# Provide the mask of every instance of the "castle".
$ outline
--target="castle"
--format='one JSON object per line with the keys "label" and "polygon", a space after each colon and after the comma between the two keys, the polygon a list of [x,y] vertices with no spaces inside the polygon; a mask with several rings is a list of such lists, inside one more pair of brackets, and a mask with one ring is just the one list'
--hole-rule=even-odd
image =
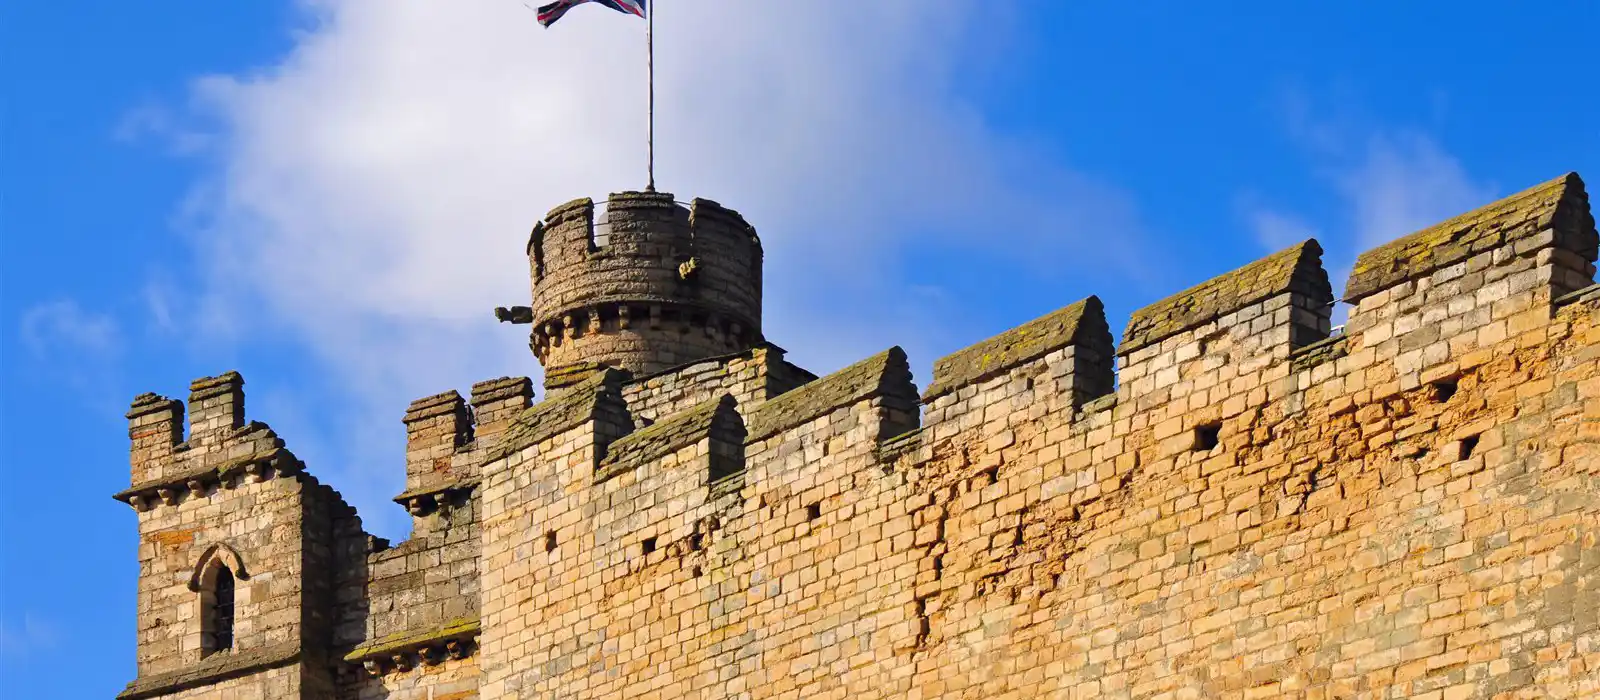
{"label": "castle", "polygon": [[[762,334],[762,243],[740,214],[712,202],[637,191],[560,205],[531,231],[532,306],[497,309],[500,320],[530,326],[530,348],[546,369],[540,401],[527,378],[499,378],[414,401],[406,411],[406,486],[394,500],[415,519],[412,538],[396,545],[365,533],[355,511],[310,473],[267,425],[247,419],[242,379],[236,372],[194,381],[186,404],[146,393],[130,409],[132,487],[115,495],[138,513],[137,673],[119,699],[340,700],[1011,698],[1416,698],[1425,700],[1600,697],[1600,286],[1593,284],[1598,237],[1582,182],[1573,173],[1362,254],[1337,302],[1312,239],[1138,310],[1117,343],[1094,296],[940,359],[920,394],[899,347],[820,378],[792,364]],[[1329,328],[1335,303],[1351,304],[1347,325]]]}

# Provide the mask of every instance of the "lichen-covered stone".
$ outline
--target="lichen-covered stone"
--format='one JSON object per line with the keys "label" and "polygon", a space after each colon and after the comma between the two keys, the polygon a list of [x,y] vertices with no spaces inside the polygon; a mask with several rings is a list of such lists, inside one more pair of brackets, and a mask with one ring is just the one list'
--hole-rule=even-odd
{"label": "lichen-covered stone", "polygon": [[[1562,195],[1471,220],[1466,254],[1406,247],[1405,264],[1374,278],[1335,338],[1315,242],[1308,242],[1139,312],[1129,329],[1113,387],[1108,330],[1092,298],[943,358],[920,407],[905,355],[896,347],[819,380],[764,342],[668,362],[668,343],[631,348],[661,368],[636,374],[575,347],[540,404],[526,379],[502,378],[474,385],[470,410],[454,391],[415,402],[407,423],[407,490],[397,498],[413,518],[411,536],[395,546],[365,533],[353,509],[307,472],[267,426],[245,421],[240,377],[196,381],[184,439],[183,404],[147,393],[128,412],[134,488],[117,495],[139,509],[138,674],[123,696],[175,700],[509,700],[524,698],[1092,698],[1600,698],[1600,286],[1593,285],[1593,223],[1573,180]],[[627,246],[651,246],[650,233],[685,224],[664,194],[617,196]],[[218,565],[238,571],[234,648],[208,650],[204,620]],[[695,225],[741,236],[738,215],[703,201],[690,211]],[[552,227],[592,214],[586,200],[550,215]],[[623,335],[601,332],[596,352],[622,352]]]}
{"label": "lichen-covered stone", "polygon": [[1125,355],[1215,319],[1235,310],[1280,294],[1294,292],[1323,305],[1333,302],[1330,284],[1320,262],[1322,248],[1313,238],[1133,312],[1117,353]]}
{"label": "lichen-covered stone", "polygon": [[832,409],[854,403],[871,396],[883,395],[915,398],[908,360],[903,350],[896,345],[883,352],[788,392],[751,411],[748,420],[748,440],[758,440],[817,417]]}
{"label": "lichen-covered stone", "polygon": [[1542,231],[1555,230],[1561,237],[1548,243],[1576,253],[1589,262],[1596,261],[1597,235],[1583,182],[1575,172],[1563,176],[1365,252],[1357,258],[1345,291],[1346,300],[1355,302],[1378,291],[1409,279],[1414,279],[1486,251],[1504,249],[1515,254],[1529,254],[1534,250],[1517,244],[1535,237]]}
{"label": "lichen-covered stone", "polygon": [[1105,388],[1110,389],[1111,370],[1110,361],[1112,342],[1101,301],[1092,296],[994,337],[941,358],[934,365],[932,382],[922,396],[925,401],[934,399],[962,386],[982,381],[1021,364],[1034,360],[1052,351],[1071,345],[1080,345],[1105,361],[1101,366]]}

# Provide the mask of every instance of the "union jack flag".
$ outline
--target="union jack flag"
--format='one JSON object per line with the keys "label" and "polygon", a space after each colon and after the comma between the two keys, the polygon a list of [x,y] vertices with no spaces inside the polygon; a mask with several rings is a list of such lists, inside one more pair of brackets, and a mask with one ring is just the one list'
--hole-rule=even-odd
{"label": "union jack flag", "polygon": [[578,5],[590,2],[596,3],[617,11],[645,18],[647,0],[558,0],[537,8],[537,20],[543,27],[548,27],[558,20],[569,10]]}

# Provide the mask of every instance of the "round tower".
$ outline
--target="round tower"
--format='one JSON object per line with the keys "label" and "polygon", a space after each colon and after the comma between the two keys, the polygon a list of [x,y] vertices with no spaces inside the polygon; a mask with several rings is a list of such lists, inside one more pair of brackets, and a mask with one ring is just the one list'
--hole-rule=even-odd
{"label": "round tower", "polygon": [[685,206],[664,192],[625,192],[611,194],[600,217],[591,199],[579,199],[554,208],[535,228],[528,243],[532,285],[530,346],[549,376],[564,374],[564,370],[604,365],[629,371],[637,377],[700,359],[745,350],[760,342],[762,250],[756,231],[736,212],[709,200],[697,199]]}

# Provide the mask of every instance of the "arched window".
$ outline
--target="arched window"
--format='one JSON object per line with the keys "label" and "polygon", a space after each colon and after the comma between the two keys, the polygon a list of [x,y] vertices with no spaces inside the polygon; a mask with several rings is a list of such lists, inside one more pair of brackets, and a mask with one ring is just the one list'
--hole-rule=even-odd
{"label": "arched window", "polygon": [[219,651],[231,650],[235,647],[236,593],[237,582],[248,579],[249,575],[237,553],[229,546],[219,543],[208,548],[197,562],[189,584],[189,589],[199,594],[198,629],[200,654],[207,656]]}
{"label": "arched window", "polygon": [[233,648],[234,610],[234,577],[229,567],[221,566],[217,572],[212,591],[210,608],[208,612],[211,619],[211,651],[227,650]]}

